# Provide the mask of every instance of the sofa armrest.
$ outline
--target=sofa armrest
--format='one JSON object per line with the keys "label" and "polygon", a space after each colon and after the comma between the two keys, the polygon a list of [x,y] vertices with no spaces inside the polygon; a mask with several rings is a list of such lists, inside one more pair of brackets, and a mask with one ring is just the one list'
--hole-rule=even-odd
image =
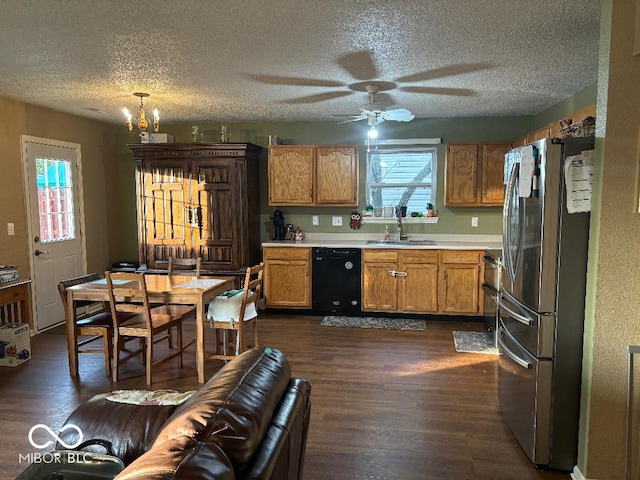
{"label": "sofa armrest", "polygon": [[133,462],[113,480],[189,480],[204,479],[227,480],[236,480],[234,470],[230,460],[220,446],[213,442],[199,441],[190,436],[177,436],[163,442],[162,448],[153,448]]}
{"label": "sofa armrest", "polygon": [[309,423],[311,404],[310,392],[312,387],[306,380],[299,378],[293,378],[290,383],[278,407],[273,416],[268,429],[259,448],[256,453],[250,466],[240,477],[244,480],[297,480],[302,479],[303,467]]}
{"label": "sofa armrest", "polygon": [[[65,425],[70,424],[78,426],[82,432],[83,440],[94,439],[102,439],[112,443],[113,454],[119,458],[127,465],[140,456],[148,449],[167,419],[173,414],[177,406],[147,405],[136,405],[112,402],[106,399],[106,394],[99,394],[79,406],[66,420]],[[68,444],[78,443],[79,435],[75,429],[68,429],[60,433],[60,439]],[[104,454],[104,449],[99,446],[90,446],[86,450]],[[56,448],[61,449],[59,443]]]}

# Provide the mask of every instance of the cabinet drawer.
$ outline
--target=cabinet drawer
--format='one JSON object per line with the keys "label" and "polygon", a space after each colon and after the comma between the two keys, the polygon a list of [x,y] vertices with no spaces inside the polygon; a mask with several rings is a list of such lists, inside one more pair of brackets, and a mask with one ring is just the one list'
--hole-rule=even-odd
{"label": "cabinet drawer", "polygon": [[441,251],[442,259],[442,263],[463,263],[478,264],[480,259],[480,251],[465,251],[445,250]]}
{"label": "cabinet drawer", "polygon": [[398,251],[396,250],[364,249],[362,251],[362,262],[398,262]]}
{"label": "cabinet drawer", "polygon": [[27,289],[26,285],[20,285],[16,286],[8,287],[0,290],[0,305],[8,305],[22,300],[26,300],[27,296]]}
{"label": "cabinet drawer", "polygon": [[275,259],[281,259],[292,260],[296,259],[301,260],[308,260],[310,257],[310,248],[286,247],[269,247],[263,249],[263,256],[264,260]]}
{"label": "cabinet drawer", "polygon": [[438,250],[405,250],[401,252],[402,261],[406,263],[438,263]]}

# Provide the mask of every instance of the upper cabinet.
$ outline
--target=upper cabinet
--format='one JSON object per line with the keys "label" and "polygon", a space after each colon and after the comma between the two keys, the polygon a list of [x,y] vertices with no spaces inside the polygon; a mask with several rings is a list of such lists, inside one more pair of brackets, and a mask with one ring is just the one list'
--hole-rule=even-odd
{"label": "upper cabinet", "polygon": [[304,206],[309,205],[332,206],[357,206],[358,196],[358,147],[354,145],[328,145],[320,146],[286,145],[269,146],[268,176],[269,194],[269,206]]}
{"label": "upper cabinet", "polygon": [[562,128],[568,124],[578,124],[588,117],[596,117],[596,104],[592,104],[565,117],[555,122],[553,122],[539,129],[524,136],[513,142],[514,147],[526,145],[526,144],[545,138],[562,138]]}
{"label": "upper cabinet", "polygon": [[466,143],[456,144],[450,143],[447,147],[445,178],[445,206],[502,206],[504,199],[504,184],[503,180],[504,164],[504,157],[511,147],[509,143],[474,144]]}

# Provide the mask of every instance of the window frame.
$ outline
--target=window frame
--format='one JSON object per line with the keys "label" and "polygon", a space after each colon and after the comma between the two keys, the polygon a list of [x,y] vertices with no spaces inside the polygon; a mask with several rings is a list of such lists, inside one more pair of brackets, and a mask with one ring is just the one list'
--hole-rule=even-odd
{"label": "window frame", "polygon": [[[421,188],[430,188],[431,191],[429,203],[435,206],[437,196],[437,168],[438,150],[437,145],[433,144],[423,145],[409,145],[398,143],[387,142],[384,146],[378,146],[374,149],[367,151],[366,162],[365,192],[367,205],[372,205],[372,188],[379,187],[401,188],[403,187],[410,188],[414,187]],[[431,170],[430,174],[431,178],[431,182],[372,182],[371,179],[372,170],[371,165],[371,160],[374,155],[382,152],[388,153],[417,152],[422,152],[426,155],[431,154]],[[427,220],[424,216],[414,220]],[[426,204],[422,213],[426,216]]]}

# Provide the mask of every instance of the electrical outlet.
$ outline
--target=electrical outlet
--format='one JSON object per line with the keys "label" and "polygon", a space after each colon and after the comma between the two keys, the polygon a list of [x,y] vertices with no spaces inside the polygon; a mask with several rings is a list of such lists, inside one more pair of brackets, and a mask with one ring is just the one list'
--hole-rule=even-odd
{"label": "electrical outlet", "polygon": [[342,226],[342,217],[340,216],[333,216],[332,219],[332,226]]}
{"label": "electrical outlet", "polygon": [[16,235],[15,234],[15,228],[14,223],[7,223],[7,235],[10,236]]}
{"label": "electrical outlet", "polygon": [[319,226],[319,216],[317,215],[313,215],[312,218],[312,225],[315,226]]}
{"label": "electrical outlet", "polygon": [[471,226],[474,227],[478,227],[478,217],[472,217],[471,222]]}

